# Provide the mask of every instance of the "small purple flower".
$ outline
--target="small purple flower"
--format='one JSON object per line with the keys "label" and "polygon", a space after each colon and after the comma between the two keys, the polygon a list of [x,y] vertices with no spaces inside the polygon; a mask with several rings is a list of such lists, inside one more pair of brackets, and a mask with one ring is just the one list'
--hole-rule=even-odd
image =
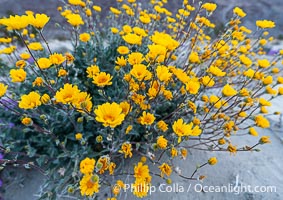
{"label": "small purple flower", "polygon": [[[3,183],[1,179],[0,180],[0,187],[2,187]],[[1,196],[0,199],[1,200]]]}
{"label": "small purple flower", "polygon": [[34,63],[34,59],[31,57],[27,60],[29,64],[33,64]]}
{"label": "small purple flower", "polygon": [[1,152],[0,154],[0,159],[1,161],[4,157],[4,156]]}
{"label": "small purple flower", "polygon": [[272,55],[270,56],[278,54],[279,51],[277,50],[270,50],[268,53],[268,55]]}

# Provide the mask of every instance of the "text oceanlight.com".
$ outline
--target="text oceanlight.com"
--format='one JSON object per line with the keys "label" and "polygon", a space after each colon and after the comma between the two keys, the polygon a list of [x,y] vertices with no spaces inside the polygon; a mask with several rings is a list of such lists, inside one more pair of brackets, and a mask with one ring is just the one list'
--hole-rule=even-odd
{"label": "text oceanlight.com", "polygon": [[254,185],[256,186],[241,184],[236,186],[232,184],[222,185],[223,186],[206,185],[199,183],[194,185],[192,184],[187,185],[183,185],[176,183],[168,185],[169,184],[161,184],[158,186],[150,185],[146,184],[138,187],[136,187],[132,184],[125,184],[125,188],[120,188],[118,184],[114,187],[119,187],[122,191],[127,192],[135,192],[133,191],[142,192],[146,192],[150,195],[157,192],[172,193],[170,192],[179,193],[198,192],[198,193],[202,192],[209,193],[232,193],[237,194],[249,192],[247,193],[276,193],[277,189],[276,186],[266,186],[260,185],[262,186]]}

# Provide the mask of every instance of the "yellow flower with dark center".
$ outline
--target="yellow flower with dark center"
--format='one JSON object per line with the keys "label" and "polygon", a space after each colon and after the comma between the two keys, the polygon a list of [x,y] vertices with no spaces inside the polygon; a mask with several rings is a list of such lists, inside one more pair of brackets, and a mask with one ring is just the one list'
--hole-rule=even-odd
{"label": "yellow flower with dark center", "polygon": [[273,21],[267,20],[257,20],[256,22],[256,26],[258,26],[258,27],[263,29],[270,28],[274,28],[275,27],[275,23]]}
{"label": "yellow flower with dark center", "polygon": [[174,132],[179,138],[178,137],[178,142],[181,142],[181,137],[185,136],[189,136],[192,132],[192,129],[193,123],[188,124],[184,123],[183,119],[178,119],[178,120],[174,122],[172,127]]}
{"label": "yellow flower with dark center", "polygon": [[145,112],[146,111],[143,111],[142,116],[139,117],[138,120],[140,124],[145,125],[150,125],[154,122],[155,118],[153,114]]}
{"label": "yellow flower with dark center", "polygon": [[158,167],[160,169],[161,173],[161,177],[164,177],[164,173],[166,176],[170,176],[172,172],[172,168],[166,163],[163,163],[162,165]]}
{"label": "yellow flower with dark center", "polygon": [[5,94],[7,90],[8,86],[3,84],[4,83],[0,83],[0,98],[5,95]]}
{"label": "yellow flower with dark center", "polygon": [[82,196],[93,196],[94,194],[99,192],[100,185],[99,182],[99,177],[96,175],[91,174],[87,174],[86,176],[85,174],[80,182],[80,191]]}
{"label": "yellow flower with dark center", "polygon": [[95,109],[94,113],[96,114],[96,118],[95,119],[99,122],[103,123],[103,126],[107,127],[109,126],[112,128],[114,128],[119,125],[124,121],[125,115],[122,111],[123,111],[119,104],[118,104],[114,102],[112,103],[105,103],[101,105],[99,105],[97,109]]}
{"label": "yellow flower with dark center", "polygon": [[27,117],[26,117],[21,120],[22,124],[26,125],[24,126],[28,126],[32,125],[33,122],[31,118]]}
{"label": "yellow flower with dark center", "polygon": [[130,72],[130,74],[134,77],[139,81],[142,81],[151,79],[152,75],[150,71],[148,71],[146,66],[142,64],[136,64],[136,66],[135,64]]}
{"label": "yellow flower with dark center", "polygon": [[40,69],[48,69],[52,64],[49,58],[39,58],[37,61],[37,63]]}
{"label": "yellow flower with dark center", "polygon": [[84,42],[88,42],[89,41],[91,37],[89,33],[83,33],[79,35],[79,37],[80,41]]}
{"label": "yellow flower with dark center", "polygon": [[272,143],[271,142],[269,138],[271,137],[267,136],[262,136],[259,141],[260,144]]}
{"label": "yellow flower with dark center", "polygon": [[267,119],[261,115],[257,115],[254,120],[257,126],[262,128],[266,128],[270,127],[270,123],[269,123],[268,119]]}
{"label": "yellow flower with dark center", "polygon": [[26,77],[26,72],[22,69],[14,69],[10,70],[10,76],[12,80],[12,82],[21,82],[25,81]]}
{"label": "yellow flower with dark center", "polygon": [[128,33],[130,34],[125,34],[127,35],[122,36],[123,40],[129,44],[133,45],[137,44],[135,45],[141,45],[142,43],[142,37],[133,33]]}
{"label": "yellow flower with dark center", "polygon": [[125,158],[130,157],[131,159],[132,155],[132,145],[129,143],[123,143],[121,147],[121,148],[120,152],[123,153]]}
{"label": "yellow flower with dark center", "polygon": [[36,77],[36,78],[33,82],[32,84],[34,86],[32,87],[37,86],[43,86],[44,82],[42,78],[40,77]]}
{"label": "yellow flower with dark center", "polygon": [[163,137],[165,136],[159,136],[157,139],[157,146],[161,149],[166,149],[168,141],[166,141],[168,140]]}
{"label": "yellow flower with dark center", "polygon": [[29,94],[21,96],[21,101],[19,103],[19,107],[23,109],[33,109],[41,105],[41,100],[40,102],[41,95],[36,92],[30,92]]}
{"label": "yellow flower with dark center", "polygon": [[227,97],[236,95],[238,92],[232,87],[228,84],[227,84],[223,87],[222,92],[222,93],[224,96],[228,96]]}
{"label": "yellow flower with dark center", "polygon": [[92,174],[94,170],[96,161],[94,160],[96,159],[90,158],[86,157],[88,158],[86,158],[80,162],[80,171],[81,173],[86,175],[88,174]]}
{"label": "yellow flower with dark center", "polygon": [[66,59],[62,54],[55,53],[49,56],[50,63],[51,62],[53,64],[59,65],[63,63]]}
{"label": "yellow flower with dark center", "polygon": [[125,55],[123,54],[128,54],[129,52],[129,48],[126,46],[120,46],[117,48],[117,52],[120,54]]}
{"label": "yellow flower with dark center", "polygon": [[31,15],[29,15],[29,22],[32,26],[36,28],[41,29],[47,24],[50,18],[51,17],[46,16],[48,15],[42,14],[36,14],[35,16]]}
{"label": "yellow flower with dark center", "polygon": [[104,72],[101,72],[99,73],[93,77],[93,83],[100,87],[103,87],[108,85],[112,85],[112,82],[111,81],[113,77],[111,75]]}
{"label": "yellow flower with dark center", "polygon": [[168,129],[168,125],[162,120],[157,123],[157,127],[164,132],[166,132]]}
{"label": "yellow flower with dark center", "polygon": [[39,51],[40,51],[44,49],[42,45],[40,44],[42,43],[37,42],[33,42],[29,44],[28,43],[28,47],[30,50]]}
{"label": "yellow flower with dark center", "polygon": [[209,166],[210,165],[214,165],[218,162],[216,157],[211,157],[208,161]]}
{"label": "yellow flower with dark center", "polygon": [[79,14],[75,14],[71,13],[73,14],[69,14],[66,16],[68,23],[70,23],[72,26],[77,27],[80,25],[83,25],[84,23],[84,22],[80,15]]}
{"label": "yellow flower with dark center", "polygon": [[57,102],[63,103],[64,104],[68,104],[73,103],[77,101],[77,96],[80,92],[80,91],[76,85],[74,86],[68,83],[66,84],[65,84],[63,88],[60,88],[60,90],[56,92],[55,98]]}

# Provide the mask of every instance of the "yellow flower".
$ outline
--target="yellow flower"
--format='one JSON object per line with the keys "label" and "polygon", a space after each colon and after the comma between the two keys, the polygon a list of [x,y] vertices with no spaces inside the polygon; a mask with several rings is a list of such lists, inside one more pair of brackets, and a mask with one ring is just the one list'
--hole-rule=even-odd
{"label": "yellow flower", "polygon": [[157,139],[157,146],[161,149],[166,149],[168,141],[166,141],[168,140],[163,137],[165,136],[159,136]]}
{"label": "yellow flower", "polygon": [[81,181],[80,182],[80,191],[82,196],[93,196],[94,194],[99,192],[100,185],[99,184],[99,177],[97,175],[87,174],[89,175],[84,175]]}
{"label": "yellow flower", "polygon": [[26,72],[22,69],[14,69],[10,70],[10,76],[12,80],[12,82],[21,82],[25,81],[26,77]]}
{"label": "yellow flower", "polygon": [[227,141],[223,138],[220,138],[218,141],[219,146],[220,145],[224,145],[226,142]]}
{"label": "yellow flower", "polygon": [[66,59],[62,54],[55,53],[49,56],[50,63],[51,62],[53,64],[59,65],[63,63]]}
{"label": "yellow flower", "polygon": [[116,168],[116,164],[114,162],[110,162],[108,170],[109,170],[109,175],[113,175],[114,173],[114,169]]}
{"label": "yellow flower", "polygon": [[240,60],[245,66],[250,67],[252,64],[253,63],[251,59],[248,57],[244,55],[240,55],[239,58]]}
{"label": "yellow flower", "polygon": [[63,77],[67,75],[67,71],[64,69],[60,69],[58,73],[58,77]]}
{"label": "yellow flower", "polygon": [[223,87],[222,94],[225,96],[233,96],[237,94],[237,91],[228,84],[227,84]]}
{"label": "yellow flower", "polygon": [[279,95],[283,95],[283,87],[279,87],[278,90]]}
{"label": "yellow flower", "polygon": [[272,105],[271,102],[270,102],[263,98],[260,98],[259,101],[260,105],[263,106],[271,106]]}
{"label": "yellow flower", "polygon": [[122,112],[126,115],[130,112],[131,106],[128,102],[124,101],[125,102],[122,102],[119,104],[122,109]]}
{"label": "yellow flower", "polygon": [[91,37],[89,33],[83,33],[79,35],[79,39],[83,42],[88,42],[89,41]]}
{"label": "yellow flower", "polygon": [[148,80],[151,79],[152,75],[150,71],[148,71],[146,66],[142,64],[135,64],[130,72],[131,75],[135,77],[138,81]]}
{"label": "yellow flower", "polygon": [[69,22],[72,26],[76,27],[80,25],[83,25],[84,23],[80,15],[78,14],[68,14],[66,17],[68,21],[68,24]]}
{"label": "yellow flower", "polygon": [[210,87],[214,86],[215,83],[213,78],[208,76],[203,76],[205,77],[202,77],[200,81],[201,81],[201,83],[205,86]]}
{"label": "yellow flower", "polygon": [[228,151],[232,154],[236,154],[237,150],[236,146],[234,146],[230,143],[227,148]]}
{"label": "yellow flower", "polygon": [[33,124],[33,122],[31,118],[27,117],[26,117],[21,120],[22,124],[26,125],[24,126],[29,126]]}
{"label": "yellow flower", "polygon": [[143,54],[139,52],[134,52],[130,54],[129,54],[128,58],[128,62],[132,65],[134,65],[142,63],[144,59]]}
{"label": "yellow flower", "polygon": [[40,96],[37,92],[31,92],[27,95],[25,95],[21,96],[21,101],[19,103],[19,107],[23,109],[33,109],[41,105]]}
{"label": "yellow flower", "polygon": [[24,53],[20,54],[21,59],[26,60],[28,60],[30,58],[30,54],[28,53]]}
{"label": "yellow flower", "polygon": [[271,142],[269,138],[269,136],[262,136],[259,141],[260,144],[272,143]]}
{"label": "yellow flower", "polygon": [[77,94],[74,101],[72,102],[76,108],[77,108],[79,112],[86,112],[84,111],[90,112],[92,108],[92,104],[90,95],[85,92],[81,92]]}
{"label": "yellow flower", "polygon": [[208,12],[213,12],[217,7],[218,6],[214,3],[204,3],[202,6],[202,8],[206,9]]}
{"label": "yellow flower", "polygon": [[157,123],[157,127],[164,132],[166,132],[168,129],[168,125],[162,120]]}
{"label": "yellow flower", "polygon": [[5,94],[7,90],[8,86],[3,84],[4,83],[0,83],[0,98],[5,95]]}
{"label": "yellow flower", "polygon": [[132,184],[133,191],[132,191],[135,196],[139,198],[142,198],[147,196],[148,194],[149,189],[150,187],[149,183],[148,183],[144,181],[138,181],[136,180],[134,184]]}
{"label": "yellow flower", "polygon": [[97,85],[99,87],[103,87],[108,85],[112,85],[112,82],[111,81],[113,77],[111,75],[104,72],[101,72],[97,74],[93,77],[93,83]]}
{"label": "yellow flower", "polygon": [[8,18],[4,18],[0,19],[0,24],[1,24],[7,27],[8,30],[20,30],[26,28],[29,24],[30,23],[29,16],[25,15],[20,16],[16,15],[15,16],[11,16]]}
{"label": "yellow flower", "polygon": [[181,158],[185,160],[187,156],[188,153],[187,149],[183,148],[181,150]]}
{"label": "yellow flower", "polygon": [[172,75],[172,73],[170,73],[168,67],[164,66],[157,66],[156,70],[156,74],[159,80],[163,82],[164,80],[164,82],[168,82],[170,79]]}
{"label": "yellow flower", "polygon": [[80,133],[76,133],[75,136],[76,141],[77,140],[81,140],[83,137],[84,136]]}
{"label": "yellow flower", "polygon": [[262,81],[264,85],[268,85],[272,83],[273,81],[273,80],[272,76],[266,76],[268,77],[264,77],[262,80]]}
{"label": "yellow flower", "polygon": [[30,15],[30,24],[36,28],[41,29],[47,24],[50,18],[51,17],[46,16],[48,15],[42,14],[36,14],[35,17],[32,15]]}
{"label": "yellow flower", "polygon": [[26,66],[26,62],[24,60],[20,60],[16,62],[16,67],[23,68]]}
{"label": "yellow flower", "polygon": [[208,72],[212,73],[213,75],[222,77],[226,75],[226,72],[223,72],[222,70],[215,66],[211,65],[209,69],[208,68]]}
{"label": "yellow flower", "polygon": [[262,60],[258,60],[258,63],[259,67],[264,68],[266,68],[270,66],[270,62],[266,59],[260,59]]}
{"label": "yellow flower", "polygon": [[237,7],[236,6],[233,10],[234,14],[235,14],[240,17],[242,18],[246,16],[246,14],[241,8]]}
{"label": "yellow flower", "polygon": [[197,94],[199,90],[200,86],[200,84],[198,80],[196,79],[198,78],[193,78],[189,80],[186,84],[186,90],[191,94]]}
{"label": "yellow flower", "polygon": [[194,115],[196,113],[197,109],[196,105],[191,101],[189,99],[188,104],[189,108],[193,111]]}
{"label": "yellow flower", "polygon": [[90,78],[92,78],[97,75],[100,71],[99,67],[96,65],[92,65],[86,68],[88,69],[86,71],[88,75],[87,77]]}
{"label": "yellow flower", "polygon": [[154,122],[155,118],[153,114],[145,112],[146,111],[143,111],[142,116],[140,116],[138,120],[140,124],[145,125],[150,125]]}
{"label": "yellow flower", "polygon": [[255,71],[252,69],[248,69],[248,70],[243,72],[243,75],[249,77],[249,78],[253,78],[255,74]]}
{"label": "yellow flower", "polygon": [[37,63],[40,69],[48,69],[52,64],[49,58],[41,58],[37,60]]}
{"label": "yellow flower", "polygon": [[142,43],[142,37],[132,33],[128,33],[130,34],[127,34],[123,36],[122,35],[123,40],[129,44],[133,45],[138,44],[136,45],[141,45]]}
{"label": "yellow flower", "polygon": [[121,13],[121,11],[113,7],[110,7],[110,11],[114,14],[116,15],[120,15]]}
{"label": "yellow flower", "polygon": [[39,49],[39,51],[43,50],[43,48],[41,44],[42,43],[37,42],[33,42],[29,44],[28,47],[30,50],[38,51]]}
{"label": "yellow flower", "polygon": [[161,177],[164,177],[164,173],[166,176],[170,176],[172,172],[172,168],[166,163],[163,163],[162,165],[158,167],[160,169],[161,173]]}
{"label": "yellow flower", "polygon": [[119,31],[117,28],[113,27],[111,27],[111,31],[113,34],[117,34]]}
{"label": "yellow flower", "polygon": [[258,134],[256,130],[254,129],[256,128],[251,127],[249,130],[249,134],[251,134],[253,136],[258,136]]}
{"label": "yellow flower", "polygon": [[266,118],[261,115],[257,115],[254,120],[255,120],[256,125],[262,128],[266,128],[270,127],[270,123],[269,122]]}
{"label": "yellow flower", "polygon": [[275,27],[275,23],[273,21],[267,20],[257,20],[256,22],[256,26],[260,27],[258,28],[264,28],[262,29],[269,28],[274,28]]}
{"label": "yellow flower", "polygon": [[213,165],[214,165],[218,162],[216,157],[212,157],[208,160],[208,164]]}
{"label": "yellow flower", "polygon": [[56,92],[55,98],[57,102],[64,103],[62,104],[67,104],[76,102],[77,95],[81,92],[80,91],[76,85],[74,86],[68,83],[64,85],[64,88],[60,88],[60,90]]}
{"label": "yellow flower", "polygon": [[129,48],[126,46],[120,46],[117,48],[117,52],[120,54],[125,55],[123,54],[128,54],[129,52]]}
{"label": "yellow flower", "polygon": [[131,159],[132,155],[132,145],[129,143],[123,143],[121,147],[121,153],[123,153],[125,158],[130,157]]}
{"label": "yellow flower", "polygon": [[101,156],[98,160],[96,166],[96,171],[97,169],[99,173],[102,174],[108,169],[110,164],[110,160],[109,156],[105,155],[107,156]]}
{"label": "yellow flower", "polygon": [[149,169],[147,165],[143,165],[143,163],[142,162],[138,162],[138,165],[135,165],[134,170],[134,176],[136,179],[136,181],[140,182],[144,182],[144,181],[148,183],[151,181],[151,177],[149,173]]}
{"label": "yellow flower", "polygon": [[108,127],[106,126],[111,126],[109,127],[114,128],[119,125],[124,121],[125,114],[122,113],[122,108],[117,103],[113,102],[112,104],[108,103],[105,103],[101,105],[99,105],[97,109],[95,109],[94,113],[96,114],[96,118],[95,119],[99,122],[103,123],[103,126]]}
{"label": "yellow flower", "polygon": [[43,94],[41,97],[41,102],[44,104],[48,104],[50,101],[50,96],[47,94]]}
{"label": "yellow flower", "polygon": [[174,122],[172,127],[175,134],[179,137],[178,142],[181,142],[181,137],[184,136],[188,136],[192,133],[192,129],[193,123],[188,124],[184,123],[183,119],[178,119],[178,120]]}
{"label": "yellow flower", "polygon": [[80,171],[81,173],[86,175],[89,174],[93,173],[93,171],[95,167],[95,163],[96,163],[95,159],[91,159],[87,157],[88,158],[86,158],[80,162]]}
{"label": "yellow flower", "polygon": [[115,64],[116,64],[120,67],[123,67],[127,65],[127,61],[122,55],[121,57],[117,57],[117,61],[116,59]]}
{"label": "yellow flower", "polygon": [[95,11],[100,12],[101,12],[101,7],[96,5],[95,5],[92,7]]}
{"label": "yellow flower", "polygon": [[172,147],[170,152],[171,154],[172,159],[173,158],[177,156],[178,156],[178,150],[176,148]]}
{"label": "yellow flower", "polygon": [[33,84],[32,82],[33,87],[38,86],[43,86],[44,82],[42,78],[40,77],[36,77],[36,78],[33,82]]}

